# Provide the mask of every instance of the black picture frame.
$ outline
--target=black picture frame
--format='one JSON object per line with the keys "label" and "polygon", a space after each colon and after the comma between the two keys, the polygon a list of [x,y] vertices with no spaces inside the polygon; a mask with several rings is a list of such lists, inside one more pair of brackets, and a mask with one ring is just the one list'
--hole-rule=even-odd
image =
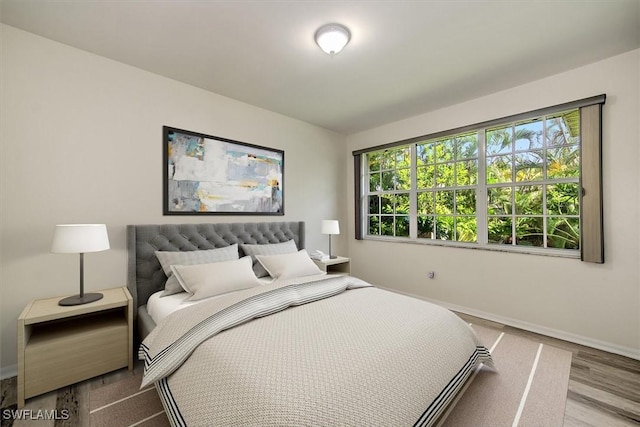
{"label": "black picture frame", "polygon": [[284,150],[276,149],[167,126],[163,126],[163,215],[284,215]]}

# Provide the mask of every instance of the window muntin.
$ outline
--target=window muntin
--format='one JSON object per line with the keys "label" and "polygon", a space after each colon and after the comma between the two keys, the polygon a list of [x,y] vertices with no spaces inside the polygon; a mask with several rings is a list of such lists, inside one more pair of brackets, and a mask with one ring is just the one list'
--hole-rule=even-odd
{"label": "window muntin", "polygon": [[[502,246],[578,250],[580,246],[580,134],[580,109],[567,111],[493,127],[423,141],[366,154],[368,167],[367,176],[369,184],[366,234],[373,236],[407,237],[420,241],[445,241],[492,247]],[[412,170],[416,177],[412,183]],[[415,158],[410,157],[415,150]]]}

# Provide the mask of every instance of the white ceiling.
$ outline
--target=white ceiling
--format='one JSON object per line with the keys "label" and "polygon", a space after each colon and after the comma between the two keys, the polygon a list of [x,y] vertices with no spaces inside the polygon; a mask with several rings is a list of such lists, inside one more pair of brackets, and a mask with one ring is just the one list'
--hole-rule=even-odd
{"label": "white ceiling", "polygon": [[[343,133],[349,134],[512,87],[640,47],[640,0],[570,0],[290,1],[135,0],[1,0],[0,19],[4,23],[109,58],[260,107]],[[343,51],[332,58],[320,50],[312,37],[319,26],[332,22],[342,23],[351,29],[352,39]]]}

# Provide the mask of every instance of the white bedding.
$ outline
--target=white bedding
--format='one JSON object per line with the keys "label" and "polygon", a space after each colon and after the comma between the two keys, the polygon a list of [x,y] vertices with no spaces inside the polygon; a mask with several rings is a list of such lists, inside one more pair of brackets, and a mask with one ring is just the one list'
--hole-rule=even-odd
{"label": "white bedding", "polygon": [[[155,323],[156,324],[173,312],[192,305],[197,304],[203,301],[219,298],[222,295],[219,295],[201,300],[191,301],[184,301],[191,295],[186,292],[182,292],[160,298],[160,296],[164,291],[158,291],[150,296],[147,305],[147,311]],[[258,279],[264,286],[272,283],[274,279],[268,276]]]}
{"label": "white bedding", "polygon": [[329,275],[277,281],[270,285],[255,287],[204,300],[183,310],[178,310],[159,324],[144,340],[139,353],[145,364],[142,387],[154,381],[172,426],[362,426],[433,426],[479,364],[493,365],[490,354],[467,324],[448,310],[427,302],[382,290],[354,277]]}

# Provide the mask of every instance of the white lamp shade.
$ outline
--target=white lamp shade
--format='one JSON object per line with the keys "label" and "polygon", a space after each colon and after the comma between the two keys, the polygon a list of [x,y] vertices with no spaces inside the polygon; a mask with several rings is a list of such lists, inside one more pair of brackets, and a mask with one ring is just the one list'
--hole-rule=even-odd
{"label": "white lamp shade", "polygon": [[61,225],[56,225],[51,250],[51,252],[58,253],[81,253],[102,251],[110,248],[106,226],[105,224],[65,224]]}
{"label": "white lamp shade", "polygon": [[322,223],[321,229],[321,233],[324,234],[336,235],[340,234],[339,227],[339,221],[337,220],[323,220]]}
{"label": "white lamp shade", "polygon": [[350,32],[345,26],[338,24],[328,24],[318,29],[315,35],[316,42],[321,49],[328,54],[333,55],[339,53],[346,45],[350,39]]}

